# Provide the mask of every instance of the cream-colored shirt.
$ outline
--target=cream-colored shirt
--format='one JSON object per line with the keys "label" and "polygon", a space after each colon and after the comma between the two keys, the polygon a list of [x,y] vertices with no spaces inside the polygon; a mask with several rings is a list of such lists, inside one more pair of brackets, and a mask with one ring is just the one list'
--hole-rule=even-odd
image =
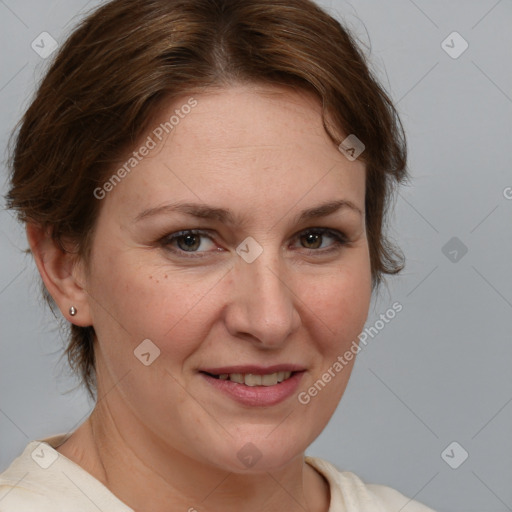
{"label": "cream-colored shirt", "polygon": [[[116,497],[107,487],[78,465],[55,450],[64,440],[66,436],[60,435],[38,441],[30,442],[20,456],[13,461],[7,470],[0,474],[0,512],[135,512]],[[386,486],[366,484],[351,472],[341,472],[327,461],[312,457],[306,457],[306,462],[322,474],[329,483],[331,496],[329,512],[433,512],[431,509],[415,501],[410,500],[398,492]]]}

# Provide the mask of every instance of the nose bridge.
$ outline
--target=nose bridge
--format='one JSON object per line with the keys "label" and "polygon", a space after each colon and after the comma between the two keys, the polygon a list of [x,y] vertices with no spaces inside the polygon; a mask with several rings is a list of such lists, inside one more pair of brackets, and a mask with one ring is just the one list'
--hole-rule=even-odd
{"label": "nose bridge", "polygon": [[262,344],[272,346],[282,343],[297,327],[299,323],[299,315],[295,308],[294,296],[287,281],[284,265],[280,259],[276,249],[267,248],[255,259],[249,263],[241,257],[236,264],[234,282],[235,293],[233,306],[234,312],[231,318],[231,328],[238,333],[250,334]]}

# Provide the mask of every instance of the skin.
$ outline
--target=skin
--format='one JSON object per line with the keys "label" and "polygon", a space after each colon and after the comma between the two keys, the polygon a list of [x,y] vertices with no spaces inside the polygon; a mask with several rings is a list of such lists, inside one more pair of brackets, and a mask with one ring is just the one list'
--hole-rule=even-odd
{"label": "skin", "polygon": [[[57,248],[49,236],[35,225],[28,225],[28,238],[43,280],[64,315],[76,325],[93,325],[98,338],[95,346],[99,401],[90,417],[57,451],[79,464],[134,510],[167,510],[328,511],[330,490],[324,478],[304,461],[304,452],[329,421],[346,387],[354,359],[306,405],[298,403],[297,393],[308,389],[349,348],[365,324],[371,296],[371,271],[364,216],[365,164],[346,159],[323,129],[319,102],[307,93],[272,86],[235,85],[194,95],[198,105],[103,200],[93,239],[90,259],[87,263]],[[200,368],[251,364],[264,365],[295,363],[306,369],[297,392],[281,403],[267,407],[241,405],[210,386],[198,372]],[[135,220],[143,211],[177,201],[198,203],[231,210],[233,224],[169,211]],[[300,222],[296,219],[303,210],[336,200],[350,201],[356,209],[342,208],[329,215]],[[198,258],[188,257],[184,240],[162,243],[164,236],[188,229],[206,229],[211,237],[192,238]],[[248,264],[235,252],[238,245],[250,235],[264,250],[254,262]],[[148,338],[160,349],[160,356],[146,367],[134,355],[135,348]],[[236,454],[249,441],[263,454],[255,466],[246,469]],[[343,246],[328,234],[312,238],[305,235],[314,228],[328,228],[345,234],[347,241]],[[189,99],[189,95],[171,103],[155,123],[156,127]],[[69,306],[77,307],[77,316],[69,317]]]}

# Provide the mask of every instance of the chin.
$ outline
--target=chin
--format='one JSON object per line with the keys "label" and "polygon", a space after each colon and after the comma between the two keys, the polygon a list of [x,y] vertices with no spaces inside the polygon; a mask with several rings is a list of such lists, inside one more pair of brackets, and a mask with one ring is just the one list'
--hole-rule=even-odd
{"label": "chin", "polygon": [[[277,471],[285,467],[298,457],[302,457],[305,450],[310,443],[302,435],[294,438],[284,426],[276,428],[276,433],[272,435],[272,428],[266,425],[264,431],[260,429],[256,432],[246,429],[246,436],[235,435],[212,457],[213,453],[208,456],[209,462],[226,471],[239,474],[255,474],[270,471]],[[277,433],[279,428],[283,428],[283,432]]]}

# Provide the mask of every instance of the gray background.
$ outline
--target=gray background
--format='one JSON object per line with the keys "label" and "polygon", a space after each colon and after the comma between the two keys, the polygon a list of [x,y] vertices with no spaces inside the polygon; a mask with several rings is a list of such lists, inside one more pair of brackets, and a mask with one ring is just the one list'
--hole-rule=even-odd
{"label": "gray background", "polygon": [[[323,457],[369,481],[387,484],[441,511],[477,511],[494,512],[512,510],[512,377],[511,310],[512,306],[511,233],[512,184],[510,137],[512,130],[512,4],[510,0],[468,1],[354,0],[349,3],[337,0],[320,2],[349,26],[367,47],[372,64],[398,106],[409,139],[412,182],[397,197],[391,233],[407,255],[407,267],[400,277],[392,278],[372,304],[368,327],[397,300],[404,308],[361,352],[347,391],[333,419],[307,453]],[[85,419],[92,406],[59,359],[64,342],[56,321],[41,303],[35,266],[23,252],[26,244],[23,231],[8,212],[0,210],[0,330],[1,342],[0,373],[0,471],[20,452],[28,441],[72,430]],[[0,145],[5,149],[9,133],[25,108],[48,62],[32,51],[31,42],[45,30],[61,43],[86,10],[100,2],[82,0],[50,1],[0,0],[0,105]],[[470,44],[459,58],[450,58],[440,43],[455,30]],[[465,449],[470,457],[455,470],[440,457],[444,449],[455,440],[461,447],[448,452],[453,466]],[[453,53],[461,48],[460,41],[447,39]],[[2,187],[6,190],[6,167],[2,163]],[[446,243],[457,236],[459,247]]]}

